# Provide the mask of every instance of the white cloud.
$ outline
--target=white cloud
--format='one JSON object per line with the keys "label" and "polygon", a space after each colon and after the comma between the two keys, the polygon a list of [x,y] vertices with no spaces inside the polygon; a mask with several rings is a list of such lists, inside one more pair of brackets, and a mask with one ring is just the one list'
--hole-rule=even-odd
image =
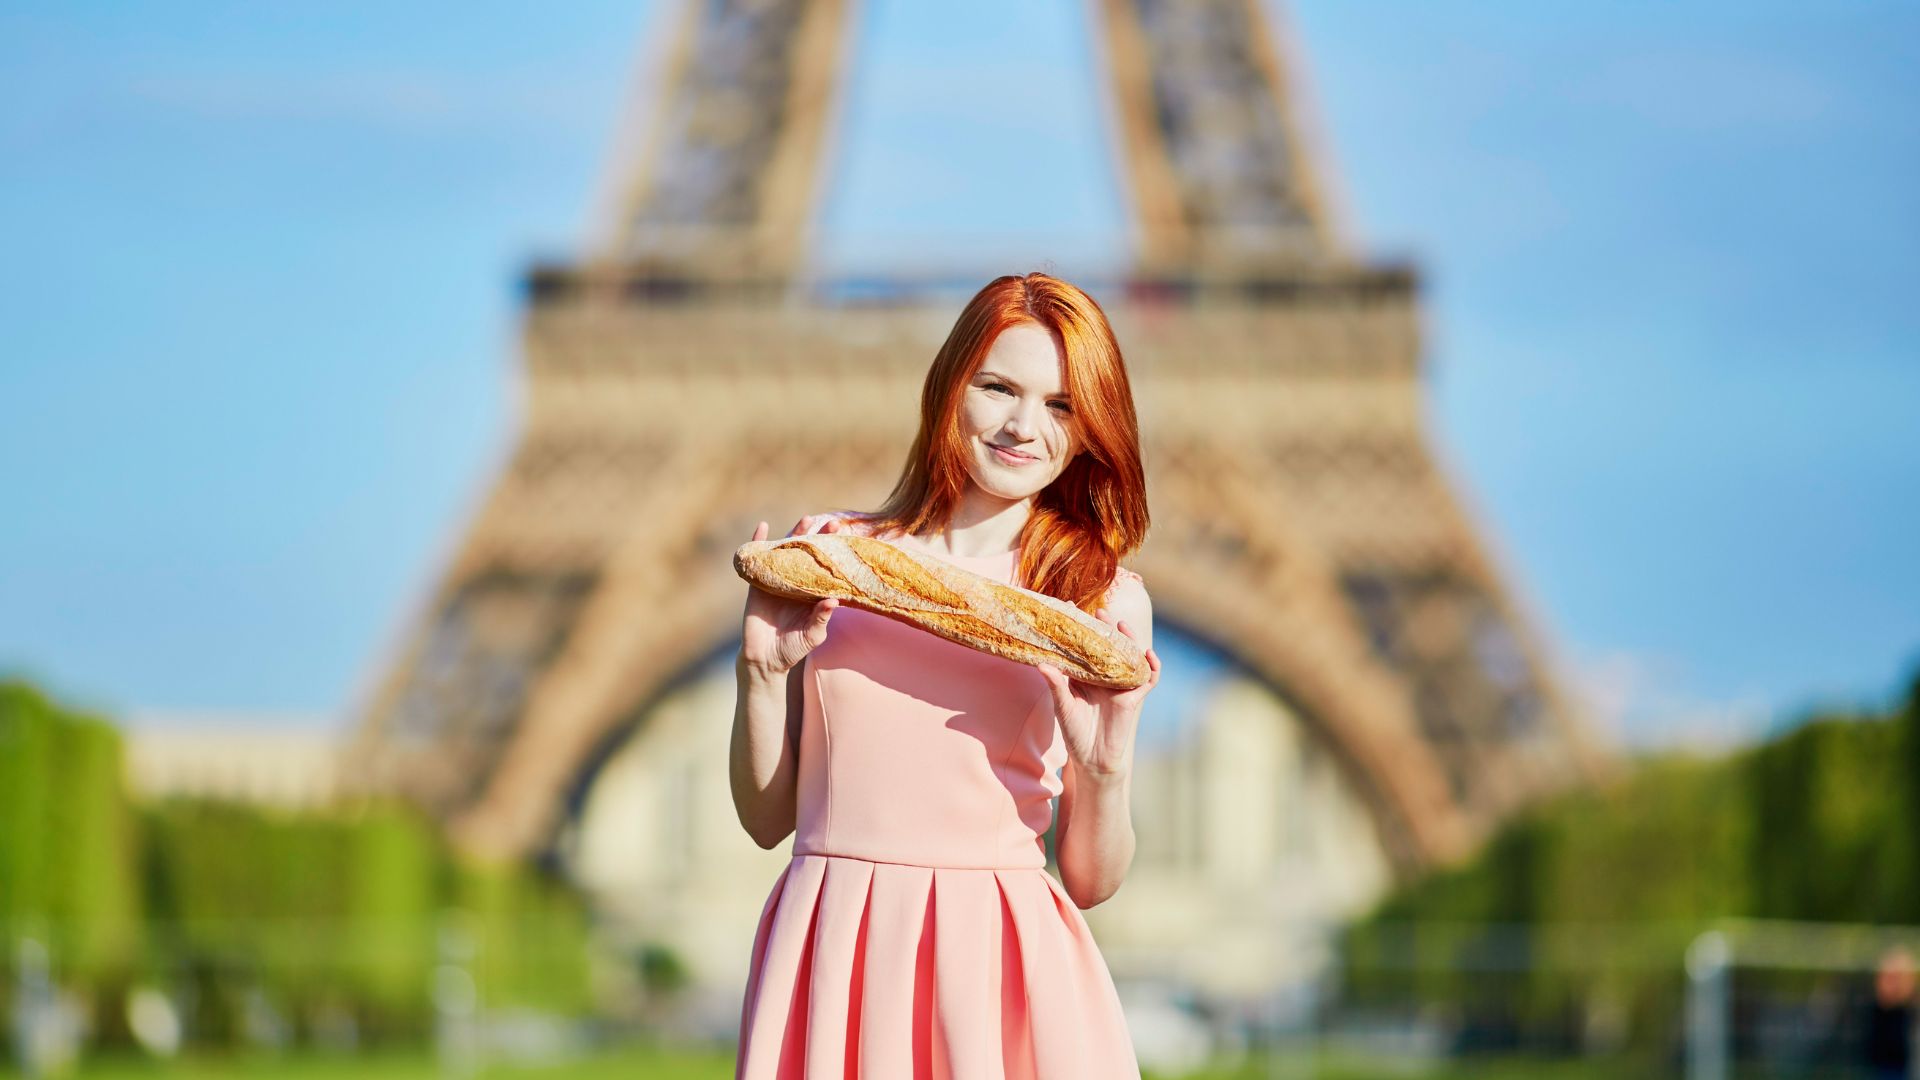
{"label": "white cloud", "polygon": [[1756,692],[1723,699],[1703,697],[1688,691],[1685,665],[1672,658],[1615,650],[1578,656],[1573,665],[1574,688],[1598,726],[1617,745],[1637,750],[1681,748],[1720,753],[1763,737],[1773,719],[1773,711],[1764,696]]}
{"label": "white cloud", "polygon": [[339,733],[348,730],[339,717],[325,712],[261,709],[186,709],[149,707],[129,709],[117,719],[118,726],[131,731],[182,731],[186,730],[267,731],[327,733]]}

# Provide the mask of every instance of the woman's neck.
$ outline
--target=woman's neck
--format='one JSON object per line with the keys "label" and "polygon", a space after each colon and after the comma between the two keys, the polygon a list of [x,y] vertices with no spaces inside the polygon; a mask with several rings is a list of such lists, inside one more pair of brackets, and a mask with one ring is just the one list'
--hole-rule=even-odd
{"label": "woman's neck", "polygon": [[964,502],[951,516],[944,529],[918,538],[935,551],[960,557],[981,558],[1005,554],[1014,550],[1031,511],[1031,498],[1012,501],[993,500],[991,505],[983,505],[978,501]]}

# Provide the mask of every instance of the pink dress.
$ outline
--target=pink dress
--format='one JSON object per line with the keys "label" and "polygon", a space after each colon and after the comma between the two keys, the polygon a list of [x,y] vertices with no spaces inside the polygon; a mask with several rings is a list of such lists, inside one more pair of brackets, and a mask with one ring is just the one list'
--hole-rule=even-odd
{"label": "pink dress", "polygon": [[[1080,911],[1046,867],[1043,840],[1067,755],[1047,685],[1036,669],[960,645],[893,619],[842,605],[831,616],[827,636],[803,665],[805,707],[798,765],[797,824],[790,863],[773,885],[758,923],[742,1010],[736,1080],[862,1077],[871,1080],[1138,1080],[1139,1068],[1111,975]],[[1015,570],[1013,554],[976,558],[938,555],[910,536],[888,540],[1010,584]]]}

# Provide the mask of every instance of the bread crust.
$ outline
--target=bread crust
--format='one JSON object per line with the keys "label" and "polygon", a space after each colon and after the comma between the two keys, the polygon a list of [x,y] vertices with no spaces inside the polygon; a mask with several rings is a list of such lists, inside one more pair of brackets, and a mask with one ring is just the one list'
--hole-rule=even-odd
{"label": "bread crust", "polygon": [[1144,650],[1114,627],[1057,598],[1002,583],[937,558],[872,537],[848,533],[811,533],[774,540],[748,541],[736,550],[733,561],[737,575],[756,587],[795,600],[837,599],[842,603],[908,623],[956,643],[1023,664],[1052,664],[1076,680],[1115,689],[1133,689],[1148,682],[1151,672]]}

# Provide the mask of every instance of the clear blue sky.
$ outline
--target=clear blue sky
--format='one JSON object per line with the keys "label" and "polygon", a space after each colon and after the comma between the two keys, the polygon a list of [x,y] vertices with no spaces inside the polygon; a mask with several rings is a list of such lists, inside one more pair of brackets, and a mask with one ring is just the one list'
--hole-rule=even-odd
{"label": "clear blue sky", "polygon": [[[648,3],[577,0],[567,4],[12,4],[0,12],[0,468],[0,666],[37,677],[69,699],[115,711],[216,709],[338,714],[371,676],[491,478],[513,435],[515,278],[529,256],[571,252],[585,229],[655,12]],[[1920,303],[1920,9],[1908,3],[1397,4],[1314,0],[1289,7],[1343,211],[1364,251],[1418,258],[1426,273],[1434,425],[1443,455],[1566,663],[1640,742],[1764,727],[1815,701],[1884,700],[1920,656]],[[820,251],[833,264],[875,262],[911,236],[921,248],[1021,262],[1110,249],[1121,206],[1080,4],[876,2],[863,20]]]}

